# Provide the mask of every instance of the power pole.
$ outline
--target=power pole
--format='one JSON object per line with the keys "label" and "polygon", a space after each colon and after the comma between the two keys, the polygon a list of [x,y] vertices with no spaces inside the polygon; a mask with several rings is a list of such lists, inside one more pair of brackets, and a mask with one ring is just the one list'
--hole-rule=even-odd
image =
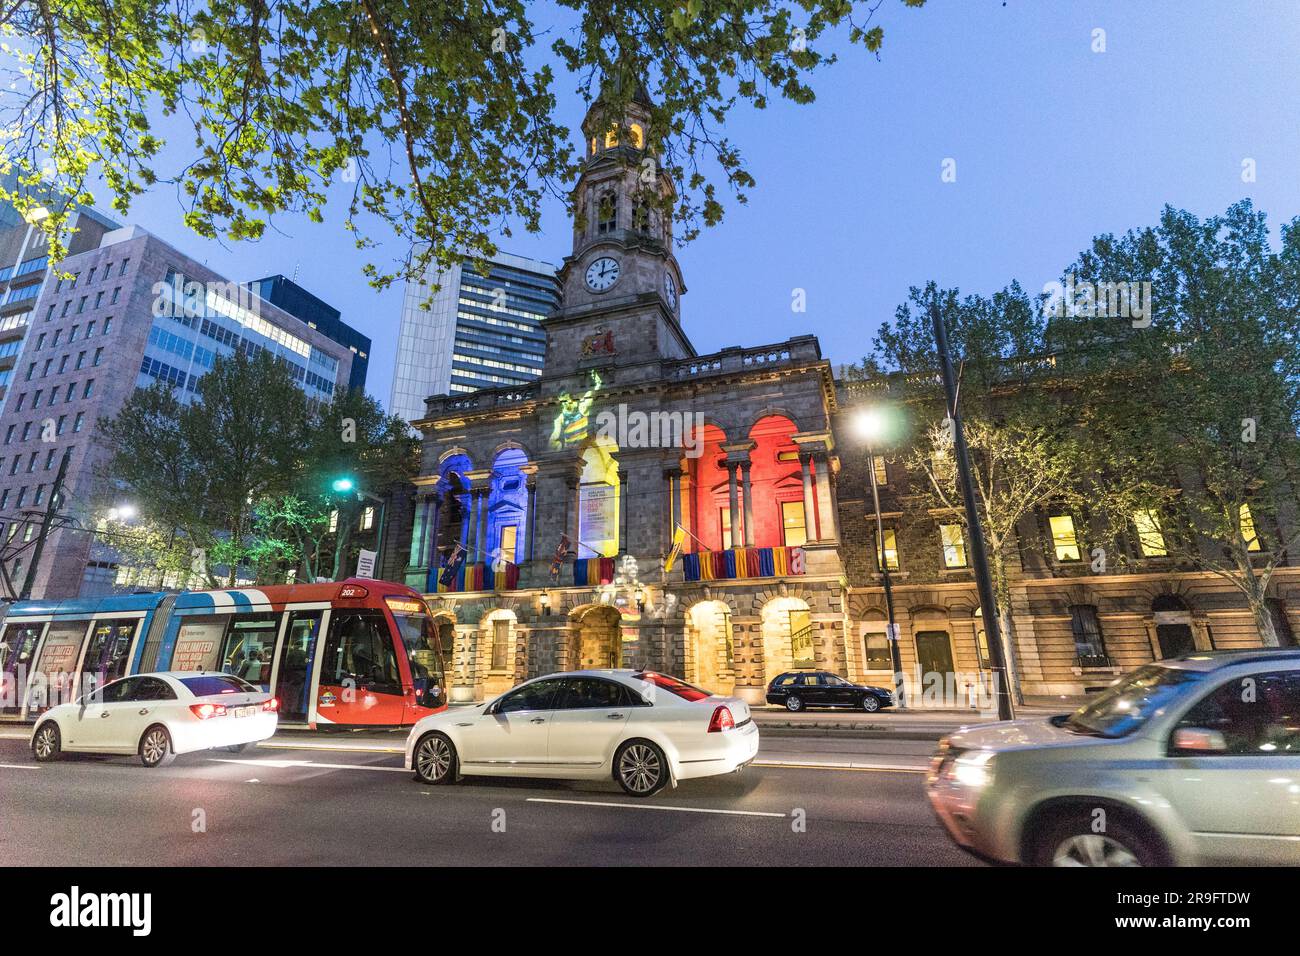
{"label": "power pole", "polygon": [[946,410],[952,425],[954,449],[970,540],[968,544],[981,605],[981,610],[996,686],[999,720],[1014,720],[1014,708],[1007,664],[996,614],[996,603],[970,469],[969,458],[962,425],[955,378],[949,353],[946,332],[937,302],[931,304],[931,316],[946,398]]}
{"label": "power pole", "polygon": [[63,486],[70,459],[72,449],[69,445],[62,457],[47,503],[46,511],[42,517],[41,524],[19,598],[21,600],[29,600],[34,584],[35,576],[51,526],[61,504]]}

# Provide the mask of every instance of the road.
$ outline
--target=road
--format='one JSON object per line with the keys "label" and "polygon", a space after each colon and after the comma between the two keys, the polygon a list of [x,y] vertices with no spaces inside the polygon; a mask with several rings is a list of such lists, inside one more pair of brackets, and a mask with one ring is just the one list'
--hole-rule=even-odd
{"label": "road", "polygon": [[401,756],[380,749],[400,743],[400,738],[366,744],[343,738],[280,738],[237,756],[222,752],[183,755],[168,767],[146,771],[134,758],[78,756],[47,765],[35,765],[25,744],[10,731],[0,742],[0,859],[7,865],[611,865],[975,865],[952,845],[933,817],[924,797],[922,768],[933,744],[920,741],[782,737],[764,742],[758,762],[739,775],[688,782],[647,800],[628,799],[615,784],[469,778],[454,786],[423,787],[401,768]]}

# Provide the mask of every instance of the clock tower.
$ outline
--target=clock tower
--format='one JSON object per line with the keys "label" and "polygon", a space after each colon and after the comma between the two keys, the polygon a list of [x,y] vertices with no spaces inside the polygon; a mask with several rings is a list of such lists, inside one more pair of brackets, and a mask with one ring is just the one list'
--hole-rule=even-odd
{"label": "clock tower", "polygon": [[[688,357],[696,352],[680,326],[680,300],[685,288],[672,247],[672,218],[664,213],[674,194],[672,180],[660,169],[658,156],[651,151],[652,106],[644,86],[640,85],[617,119],[610,119],[610,101],[604,93],[590,108],[583,122],[585,157],[571,200],[574,216],[573,249],[558,271],[564,305],[547,319],[547,376],[577,372],[590,367],[648,366],[659,359]],[[629,367],[619,378],[638,378]]]}

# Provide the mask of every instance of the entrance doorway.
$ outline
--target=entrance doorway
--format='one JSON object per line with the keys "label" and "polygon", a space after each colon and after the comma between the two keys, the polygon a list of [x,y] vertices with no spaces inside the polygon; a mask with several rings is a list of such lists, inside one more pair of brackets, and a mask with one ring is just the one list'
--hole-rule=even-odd
{"label": "entrance doorway", "polygon": [[621,667],[622,647],[620,622],[621,616],[617,609],[607,606],[591,608],[577,620],[576,657],[569,668],[573,670],[615,668]]}
{"label": "entrance doorway", "polygon": [[917,660],[921,670],[922,680],[926,680],[926,675],[935,673],[944,675],[943,680],[947,684],[949,674],[953,673],[954,669],[951,641],[947,631],[923,631],[916,634],[915,640],[917,652]]}
{"label": "entrance doorway", "polygon": [[730,606],[717,600],[698,603],[687,612],[688,634],[693,643],[693,672],[687,678],[700,687],[720,694],[731,695],[735,688],[733,636]]}
{"label": "entrance doorway", "polygon": [[311,685],[311,673],[322,614],[320,610],[308,611],[296,611],[291,614],[281,650],[274,691],[280,703],[280,718],[282,722],[307,723]]}

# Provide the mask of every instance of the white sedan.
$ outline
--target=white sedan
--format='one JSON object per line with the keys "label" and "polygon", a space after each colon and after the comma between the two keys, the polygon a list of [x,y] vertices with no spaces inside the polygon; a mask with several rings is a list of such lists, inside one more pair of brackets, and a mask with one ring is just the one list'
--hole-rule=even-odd
{"label": "white sedan", "polygon": [[631,796],[644,797],[685,779],[733,773],[746,767],[758,753],[759,734],[746,703],[736,698],[713,695],[668,676],[648,671],[591,670],[546,676],[529,681],[488,703],[471,708],[457,707],[422,719],[412,727],[405,748],[405,764],[422,783],[442,784],[466,775],[525,776],[568,779],[615,779]]}
{"label": "white sedan", "polygon": [[145,767],[156,767],[170,762],[178,754],[221,747],[235,752],[275,734],[278,720],[278,702],[265,692],[235,676],[213,672],[166,672],[131,676],[110,683],[71,703],[58,705],[40,715],[33,731],[31,746],[36,761],[56,760],[63,752],[138,754]]}

